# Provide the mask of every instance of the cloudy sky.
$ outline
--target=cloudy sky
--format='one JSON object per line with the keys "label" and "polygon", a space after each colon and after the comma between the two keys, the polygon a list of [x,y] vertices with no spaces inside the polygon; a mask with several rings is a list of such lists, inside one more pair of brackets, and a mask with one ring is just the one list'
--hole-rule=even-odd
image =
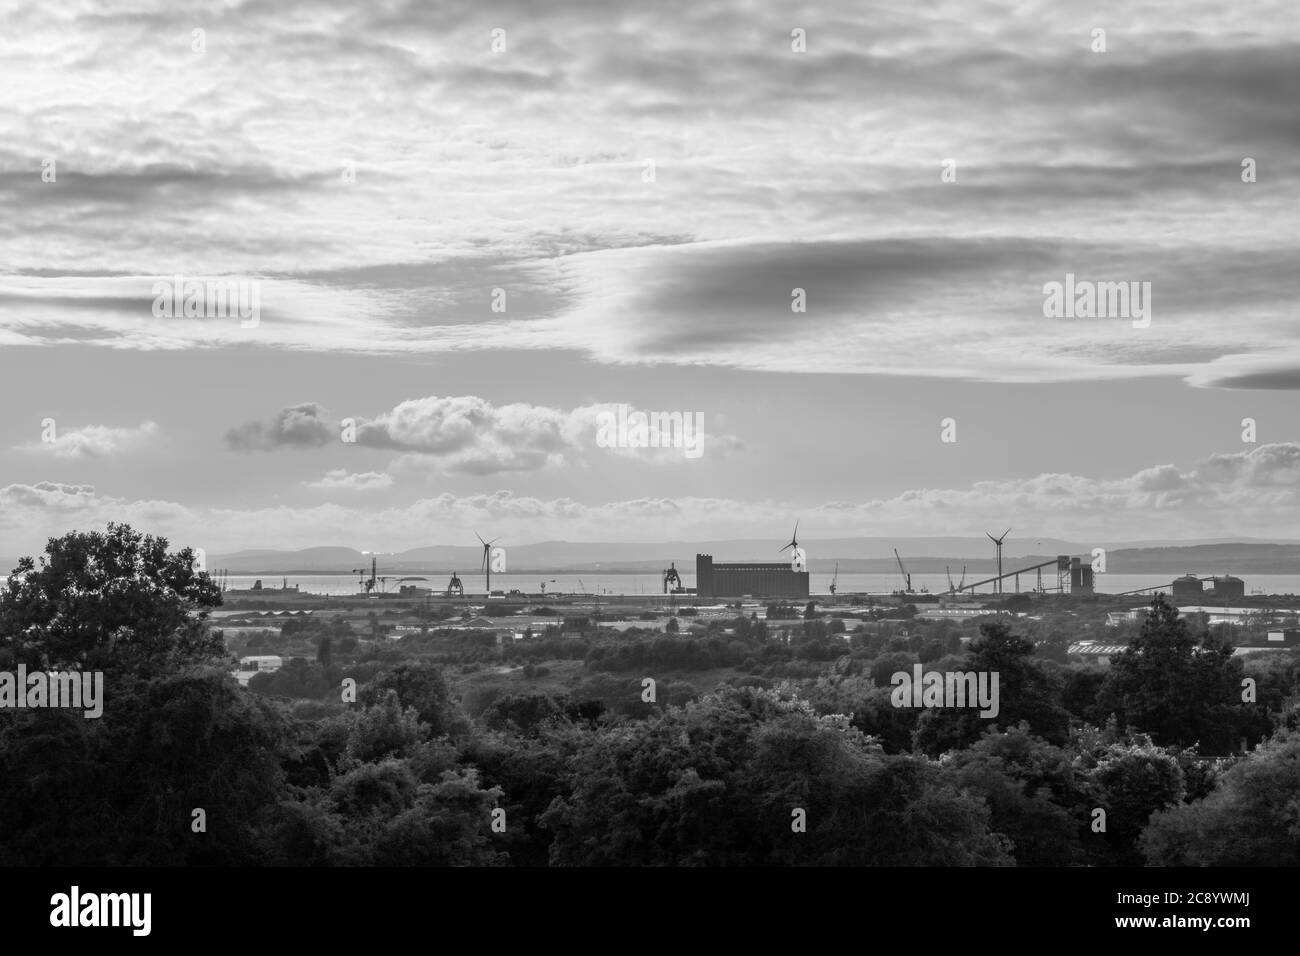
{"label": "cloudy sky", "polygon": [[[1081,541],[1247,536],[1300,539],[1300,314],[1300,5],[1279,2],[950,3],[552,2],[221,3],[188,10],[164,0],[5,4],[0,25],[0,555],[32,551],[49,536],[118,519],[209,550],[342,544],[375,551],[472,540],[473,527],[511,541],[784,537],[795,515],[813,553],[815,536],[961,534],[1008,526]],[[702,415],[702,453],[603,446],[598,415],[615,405]],[[1046,318],[1044,284],[1080,280],[1150,283],[1149,326],[1119,316]],[[175,277],[257,290],[258,317],[156,315],[156,283]]]}

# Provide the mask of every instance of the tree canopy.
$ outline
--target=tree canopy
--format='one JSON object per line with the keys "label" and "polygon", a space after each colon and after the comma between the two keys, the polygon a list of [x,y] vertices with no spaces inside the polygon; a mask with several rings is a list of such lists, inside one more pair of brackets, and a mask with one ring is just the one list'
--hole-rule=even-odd
{"label": "tree canopy", "polygon": [[222,644],[202,622],[208,610],[221,604],[221,593],[205,572],[195,569],[196,554],[189,548],[169,553],[167,539],[136,533],[128,525],[110,523],[106,532],[77,532],[49,539],[42,559],[22,558],[7,581],[0,607],[0,645],[15,663],[25,663],[29,668],[94,670],[128,666],[161,666],[214,658],[223,654]]}

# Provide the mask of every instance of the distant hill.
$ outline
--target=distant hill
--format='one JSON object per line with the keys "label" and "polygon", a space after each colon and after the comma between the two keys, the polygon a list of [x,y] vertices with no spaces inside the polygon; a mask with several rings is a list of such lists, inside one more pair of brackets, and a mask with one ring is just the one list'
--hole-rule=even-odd
{"label": "distant hill", "polygon": [[1204,575],[1213,573],[1256,574],[1300,574],[1300,544],[1272,544],[1235,542],[1176,547],[1156,547],[1124,549],[1107,552],[1107,571],[1114,573],[1163,573],[1180,574],[1188,572]]}
{"label": "distant hill", "polygon": [[[1101,544],[1034,538],[1032,548],[1014,547],[1010,536],[1004,549],[1003,568],[1009,570],[1053,559],[1057,554],[1088,555],[1095,546],[1107,547],[1107,570],[1112,573],[1300,573],[1300,543],[1283,544],[1236,540],[1177,543],[1170,542]],[[696,553],[711,553],[716,561],[781,561],[780,543],[767,540],[717,540],[693,542],[640,543],[591,543],[555,541],[513,546],[504,541],[509,571],[592,572],[656,572],[674,562],[681,569],[693,569]],[[841,573],[893,573],[898,569],[892,551],[897,546],[910,573],[943,573],[947,566],[956,576],[964,564],[968,575],[994,572],[996,565],[991,542],[975,538],[931,537],[927,538],[857,538],[800,540],[809,554],[810,570],[829,573],[838,562]],[[370,566],[371,555],[347,547],[319,547],[295,551],[251,550],[208,556],[209,567],[245,574],[345,573]],[[472,571],[480,566],[481,547],[439,545],[375,556],[380,573]]]}
{"label": "distant hill", "polygon": [[[221,555],[208,555],[208,567],[222,567],[234,572],[245,568],[257,571],[269,571],[283,568],[299,572],[314,571],[325,573],[345,571],[361,567],[363,563],[369,568],[369,556],[357,550],[345,547],[315,547],[297,551],[247,550]],[[287,567],[286,562],[292,564],[292,568]]]}
{"label": "distant hill", "polygon": [[[1052,559],[1059,554],[1085,556],[1096,546],[1107,547],[1107,569],[1109,573],[1300,574],[1300,542],[1281,543],[1236,539],[1171,542],[1078,543],[1056,539],[1024,538],[1033,544],[1028,548],[1008,536],[1003,559],[1004,572]],[[674,562],[679,569],[693,570],[696,552],[712,554],[716,561],[781,561],[780,541],[731,539],[693,542],[639,543],[549,541],[511,547],[504,539],[510,572],[547,571],[553,572],[656,573]],[[996,571],[992,544],[986,539],[963,537],[802,539],[812,572],[830,573],[838,563],[841,573],[897,573],[893,550],[897,546],[910,573],[942,574],[948,567],[956,578],[965,565],[968,579]],[[252,549],[208,556],[208,566],[239,574],[318,574],[345,573],[370,566],[371,555],[347,546],[326,546],[295,550]],[[438,545],[375,556],[381,574],[460,571],[470,574],[481,565],[480,547]],[[7,574],[17,563],[17,557],[0,558],[0,574]]]}

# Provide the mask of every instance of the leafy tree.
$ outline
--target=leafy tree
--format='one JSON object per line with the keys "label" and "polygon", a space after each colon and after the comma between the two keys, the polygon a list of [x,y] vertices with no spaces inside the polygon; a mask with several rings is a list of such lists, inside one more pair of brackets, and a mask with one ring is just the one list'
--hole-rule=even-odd
{"label": "leafy tree", "polygon": [[1140,865],[1142,860],[1138,847],[1138,840],[1153,813],[1177,805],[1184,795],[1184,777],[1177,758],[1155,745],[1147,738],[1140,737],[1130,744],[1115,743],[1107,749],[1089,776],[1098,786],[1101,805],[1107,812],[1105,838],[1117,854],[1117,860],[1123,865]]}
{"label": "leafy tree", "polygon": [[1030,734],[1026,723],[1002,732],[992,728],[968,750],[954,752],[943,762],[955,785],[982,796],[991,810],[990,828],[1008,839],[1017,864],[1033,866],[1067,866],[1082,863],[1085,858],[1080,839],[1080,820],[1085,813],[1084,782],[1074,770],[1069,753]]}
{"label": "leafy tree", "polygon": [[328,791],[307,790],[285,804],[275,825],[267,829],[273,846],[272,862],[308,861],[321,865],[388,866],[468,866],[499,865],[508,859],[496,846],[490,829],[491,811],[502,795],[498,789],[481,789],[475,770],[446,771],[437,783],[420,783],[407,761],[391,758],[374,763],[360,763],[335,779]]}
{"label": "leafy tree", "polygon": [[440,736],[455,732],[462,728],[462,719],[451,698],[450,690],[440,668],[434,665],[420,663],[400,664],[392,670],[380,674],[364,688],[360,696],[360,702],[369,705],[380,702],[388,691],[394,691],[401,706],[415,708],[419,720],[430,725],[432,735]]}
{"label": "leafy tree", "polygon": [[500,866],[510,861],[508,855],[496,848],[496,835],[491,832],[491,815],[503,796],[498,787],[486,790],[480,786],[477,771],[472,769],[447,772],[439,783],[421,785],[413,805],[386,824],[375,840],[368,864],[379,866]]}
{"label": "leafy tree", "polygon": [[[118,680],[98,721],[64,710],[23,711],[0,720],[0,817],[6,824],[0,847],[0,863],[11,865],[111,866],[116,865],[254,865],[262,859],[255,825],[273,810],[281,792],[280,754],[284,733],[283,719],[271,705],[244,693],[220,670],[200,671],[135,681]],[[206,833],[193,831],[195,807],[205,810]]]}
{"label": "leafy tree", "polygon": [[428,737],[428,726],[420,722],[417,712],[413,707],[403,707],[395,690],[387,690],[381,699],[349,712],[344,718],[348,728],[342,765],[347,766],[363,762],[375,762],[391,757],[408,755],[412,748]]}
{"label": "leafy tree", "polygon": [[563,698],[558,699],[545,694],[508,695],[495,701],[480,717],[486,726],[499,730],[511,730],[517,733],[530,733],[546,722],[564,718],[567,701]]}
{"label": "leafy tree", "polygon": [[1300,829],[1297,825],[1297,796],[1300,792],[1300,734],[1290,729],[1281,730],[1223,773],[1213,791],[1202,800],[1156,812],[1141,839],[1141,848],[1149,866],[1300,866]]}
{"label": "leafy tree", "polygon": [[1101,689],[1098,702],[1105,711],[1116,714],[1121,724],[1149,734],[1156,743],[1188,746],[1199,744],[1206,754],[1224,754],[1236,749],[1241,734],[1257,741],[1267,729],[1265,716],[1241,700],[1243,669],[1230,644],[1204,632],[1199,639],[1193,636],[1177,611],[1159,593],[1139,631],[1124,652],[1112,659],[1109,675]]}
{"label": "leafy tree", "polygon": [[[539,822],[556,833],[549,852],[552,865],[836,865],[933,865],[998,864],[1010,862],[1003,841],[988,832],[988,810],[981,802],[945,783],[938,767],[923,759],[887,756],[841,716],[818,717],[805,701],[753,688],[720,688],[717,692],[641,721],[604,728],[572,758],[567,794],[553,802]],[[803,810],[806,832],[793,832],[794,810]]]}
{"label": "leafy tree", "polygon": [[142,535],[124,524],[110,523],[106,532],[75,532],[49,540],[39,566],[31,556],[22,558],[5,585],[0,608],[0,645],[9,651],[11,660],[35,669],[103,670],[126,667],[152,670],[224,656],[222,640],[203,621],[209,609],[222,603],[220,591],[205,573],[195,570],[195,553],[189,548],[170,554],[165,538]]}
{"label": "leafy tree", "polygon": [[479,771],[485,786],[499,788],[503,794],[499,805],[506,810],[508,825],[506,833],[496,837],[509,854],[512,865],[547,866],[552,833],[539,825],[539,819],[553,802],[564,795],[568,761],[591,740],[591,727],[581,728],[558,722],[546,722],[535,726],[533,734],[523,737],[510,733],[490,732],[475,736],[465,756]]}
{"label": "leafy tree", "polygon": [[255,673],[249,680],[248,687],[253,693],[266,696],[314,700],[322,700],[334,694],[335,690],[322,666],[299,658],[292,658],[276,671]]}
{"label": "leafy tree", "polygon": [[928,754],[937,755],[947,750],[969,746],[991,727],[1011,728],[1024,721],[1032,733],[1051,743],[1065,744],[1069,729],[1069,714],[1060,704],[1060,681],[1050,669],[1033,658],[1033,642],[1013,634],[1002,622],[987,622],[980,625],[980,637],[971,642],[962,670],[991,675],[998,674],[998,714],[992,718],[981,717],[978,707],[925,709],[918,717],[916,746]]}
{"label": "leafy tree", "polygon": [[914,664],[918,661],[911,653],[903,651],[891,651],[877,657],[870,669],[870,675],[874,683],[879,687],[890,688],[893,674],[902,672],[912,676]]}
{"label": "leafy tree", "polygon": [[1104,723],[1107,715],[1098,704],[1098,697],[1107,677],[1107,671],[1101,667],[1082,665],[1070,665],[1061,672],[1063,683],[1061,700],[1064,707],[1075,717],[1088,723],[1097,724]]}

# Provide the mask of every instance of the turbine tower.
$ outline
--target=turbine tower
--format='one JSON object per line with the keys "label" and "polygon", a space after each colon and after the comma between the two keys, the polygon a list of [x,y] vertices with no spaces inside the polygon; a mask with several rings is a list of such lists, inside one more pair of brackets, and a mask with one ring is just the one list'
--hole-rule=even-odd
{"label": "turbine tower", "polygon": [[500,537],[493,539],[490,541],[486,541],[475,531],[476,536],[482,545],[483,549],[482,568],[486,574],[487,596],[491,596],[490,578],[491,574],[491,547]]}
{"label": "turbine tower", "polygon": [[1005,538],[1010,532],[1011,528],[1007,528],[1001,537],[995,537],[986,532],[986,536],[996,544],[997,568],[998,577],[996,581],[996,593],[1003,594],[1003,586],[1002,575],[1003,571],[1002,562],[1002,556],[1003,542]]}

